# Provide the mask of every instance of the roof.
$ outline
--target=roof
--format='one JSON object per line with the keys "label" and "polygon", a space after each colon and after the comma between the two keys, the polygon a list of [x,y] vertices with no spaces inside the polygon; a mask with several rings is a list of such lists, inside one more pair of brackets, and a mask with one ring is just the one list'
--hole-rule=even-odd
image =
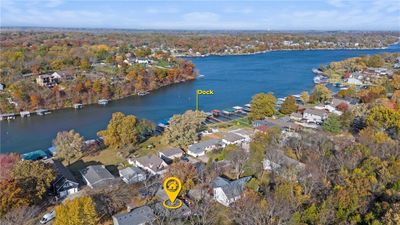
{"label": "roof", "polygon": [[144,174],[145,176],[145,172],[138,168],[139,167],[135,167],[131,166],[133,167],[128,167],[121,170],[119,170],[120,175],[126,178],[130,179],[136,175],[139,174]]}
{"label": "roof", "polygon": [[51,160],[50,163],[52,163],[53,167],[59,178],[61,178],[61,177],[69,181],[71,181],[77,183],[78,183],[77,181],[70,171],[70,170],[65,167],[61,162],[62,161],[56,160]]}
{"label": "roof", "polygon": [[113,180],[114,178],[114,176],[103,166],[105,165],[91,165],[80,171],[82,175],[87,181],[90,185],[100,184],[109,180]]}
{"label": "roof", "polygon": [[301,118],[302,118],[302,114],[297,112],[294,112],[290,114],[290,117]]}
{"label": "roof", "polygon": [[119,214],[113,216],[113,219],[114,225],[138,225],[152,222],[155,218],[155,215],[152,209],[148,206],[144,206],[134,209],[130,212],[123,213]]}
{"label": "roof", "polygon": [[225,140],[229,142],[233,142],[245,139],[244,137],[234,133],[228,132],[230,133],[226,133],[223,138]]}
{"label": "roof", "polygon": [[344,103],[348,105],[349,105],[349,101],[348,103],[347,101],[343,99],[333,98],[331,104],[333,107],[336,107],[342,103]]}
{"label": "roof", "polygon": [[148,155],[134,159],[138,162],[142,165],[142,166],[151,168],[155,167],[157,168],[163,163],[162,158],[161,160],[158,156],[151,154],[153,155]]}
{"label": "roof", "polygon": [[272,149],[267,152],[266,159],[281,166],[288,167],[295,167],[299,169],[300,169],[304,168],[304,164],[300,162],[285,155],[283,151],[276,149]]}
{"label": "roof", "polygon": [[166,217],[174,219],[187,217],[191,215],[191,211],[189,207],[184,203],[182,203],[182,206],[176,209],[172,210],[170,210],[164,207],[162,203],[163,202],[158,202],[154,204],[154,210],[156,213],[158,215],[162,217]]}
{"label": "roof", "polygon": [[181,149],[179,148],[172,148],[168,149],[165,149],[160,151],[164,156],[168,157],[176,155],[181,154],[183,153]]}
{"label": "roof", "polygon": [[22,160],[35,160],[46,159],[52,157],[52,156],[51,152],[44,150],[37,150],[35,151],[30,152],[23,154],[22,155]]}
{"label": "roof", "polygon": [[305,110],[304,113],[315,115],[321,116],[322,117],[328,114],[327,113],[325,110],[313,109],[308,108],[308,109]]}
{"label": "roof", "polygon": [[193,144],[189,146],[189,151],[195,153],[203,153],[201,152],[205,151],[205,148],[220,144],[220,139],[209,139],[211,140],[203,141],[202,141],[198,143]]}
{"label": "roof", "polygon": [[231,199],[241,195],[242,192],[246,183],[251,179],[251,176],[246,176],[248,177],[243,177],[239,179],[232,181],[230,181],[226,179],[221,177],[217,177],[212,183],[213,184],[213,188],[221,188],[229,200],[230,199]]}
{"label": "roof", "polygon": [[245,137],[246,136],[251,136],[253,135],[253,131],[250,129],[239,129],[237,130],[236,130],[231,131],[237,134]]}

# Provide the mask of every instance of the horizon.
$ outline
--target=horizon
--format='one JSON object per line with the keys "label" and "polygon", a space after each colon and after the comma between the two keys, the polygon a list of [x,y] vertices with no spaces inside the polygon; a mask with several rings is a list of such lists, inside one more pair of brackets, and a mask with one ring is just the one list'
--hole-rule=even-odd
{"label": "horizon", "polygon": [[195,31],[269,31],[273,32],[286,31],[358,31],[362,32],[375,31],[400,31],[400,1],[390,0],[362,0],[354,1],[340,0],[276,1],[254,1],[246,2],[221,0],[217,1],[131,1],[121,0],[113,2],[90,0],[36,0],[32,1],[18,0],[2,0],[0,7],[1,14],[0,27],[23,28],[76,29],[156,30]]}

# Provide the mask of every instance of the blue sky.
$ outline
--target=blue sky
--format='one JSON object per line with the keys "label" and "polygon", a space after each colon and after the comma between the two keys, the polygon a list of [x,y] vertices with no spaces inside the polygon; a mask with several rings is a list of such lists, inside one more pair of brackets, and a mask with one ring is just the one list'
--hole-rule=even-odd
{"label": "blue sky", "polygon": [[145,1],[111,0],[107,1],[89,0],[84,1],[68,0],[0,0],[1,18],[0,22],[1,26],[27,26],[60,27],[109,28],[154,29],[210,29],[247,30],[400,30],[400,0],[355,0],[351,1],[335,0],[312,0],[304,1],[300,0],[282,1],[277,0],[251,1],[229,1],[225,0],[203,1],[186,0],[176,1]]}

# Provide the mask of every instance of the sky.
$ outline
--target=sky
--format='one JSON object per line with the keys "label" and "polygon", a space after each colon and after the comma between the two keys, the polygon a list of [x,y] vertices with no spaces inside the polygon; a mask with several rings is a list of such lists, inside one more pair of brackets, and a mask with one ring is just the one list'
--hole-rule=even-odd
{"label": "sky", "polygon": [[0,0],[0,26],[64,27],[73,28],[109,28],[142,29],[229,30],[396,30],[400,30],[400,0],[310,0],[306,1],[300,0],[266,0],[262,1],[216,0],[212,1],[190,0],[171,1],[167,0],[162,1],[110,0],[26,0]]}

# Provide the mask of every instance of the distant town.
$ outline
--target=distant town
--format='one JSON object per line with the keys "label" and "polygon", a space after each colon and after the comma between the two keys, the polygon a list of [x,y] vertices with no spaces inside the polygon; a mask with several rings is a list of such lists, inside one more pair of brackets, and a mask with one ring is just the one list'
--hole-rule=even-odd
{"label": "distant town", "polygon": [[[105,129],[98,132],[98,139],[87,140],[74,130],[60,131],[48,148],[19,155],[14,153],[0,155],[1,224],[35,224],[39,223],[68,224],[112,224],[117,225],[164,224],[398,224],[400,185],[400,53],[388,53],[353,58],[310,69],[315,73],[313,90],[279,98],[270,93],[257,93],[248,104],[204,112],[187,111],[156,124],[132,115],[115,112]],[[33,112],[44,115],[51,110],[66,107],[80,108],[87,104],[106,104],[110,100],[132,95],[144,95],[159,87],[196,78],[195,66],[183,56],[246,54],[281,49],[358,48],[382,48],[397,41],[397,37],[388,33],[316,34],[253,34],[233,35],[229,34],[201,36],[166,34],[163,44],[153,40],[160,36],[152,34],[112,34],[25,32],[16,31],[1,34],[2,55],[7,56],[1,67],[1,120],[13,120],[17,116],[28,116]],[[178,198],[184,202],[178,210],[168,210],[161,204],[167,197],[162,187],[163,180],[172,175],[182,180],[182,190]],[[108,43],[99,43],[104,37]]]}

